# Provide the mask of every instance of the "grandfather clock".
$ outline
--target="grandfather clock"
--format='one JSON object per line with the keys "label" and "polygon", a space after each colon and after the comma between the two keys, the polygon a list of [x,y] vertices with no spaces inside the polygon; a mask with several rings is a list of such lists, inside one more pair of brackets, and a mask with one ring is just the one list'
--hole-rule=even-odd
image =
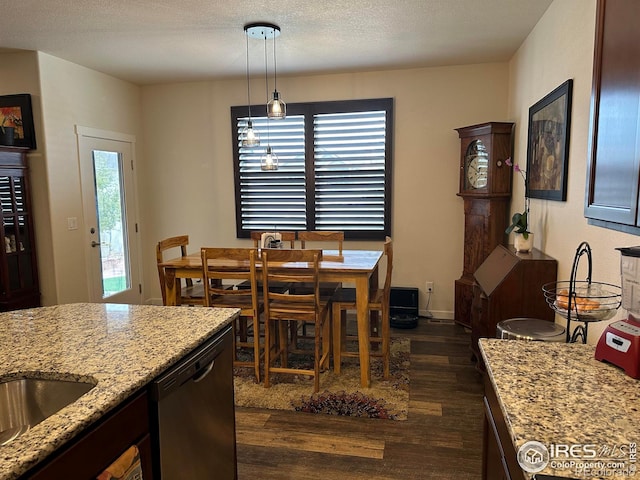
{"label": "grandfather clock", "polygon": [[512,170],[504,161],[512,155],[512,141],[513,123],[490,122],[456,129],[461,140],[460,175],[459,195],[464,199],[464,255],[462,276],[455,283],[455,305],[454,318],[455,322],[470,327],[474,279],[473,274],[498,244],[506,244],[507,236],[504,232],[508,225],[508,218],[511,196]]}

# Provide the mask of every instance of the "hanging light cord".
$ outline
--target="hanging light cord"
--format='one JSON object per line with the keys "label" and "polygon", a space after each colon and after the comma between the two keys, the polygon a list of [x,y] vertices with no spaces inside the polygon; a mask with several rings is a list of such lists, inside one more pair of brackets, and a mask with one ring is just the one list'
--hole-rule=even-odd
{"label": "hanging light cord", "polygon": [[274,64],[274,91],[277,91],[277,73],[276,52],[276,33],[274,28],[273,33],[273,44]]}
{"label": "hanging light cord", "polygon": [[246,42],[246,68],[247,86],[248,104],[249,102],[248,109],[249,117],[249,121],[251,121],[251,106],[250,89],[249,66],[249,36],[248,32],[245,32]]}
{"label": "hanging light cord", "polygon": [[[265,67],[265,82],[267,102],[269,101],[268,73],[267,52],[267,36],[265,33],[264,38],[264,45]],[[267,125],[267,146],[270,147],[269,126],[269,117],[267,113],[266,123]]]}
{"label": "hanging light cord", "polygon": [[268,73],[267,52],[267,39],[265,34],[264,41],[264,47],[265,67],[265,83],[266,93],[267,103],[269,100],[269,96],[268,77]]}

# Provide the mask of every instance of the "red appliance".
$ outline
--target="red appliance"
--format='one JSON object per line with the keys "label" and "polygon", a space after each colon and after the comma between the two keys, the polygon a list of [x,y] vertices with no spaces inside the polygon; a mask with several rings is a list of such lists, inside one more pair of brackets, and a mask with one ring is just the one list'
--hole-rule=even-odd
{"label": "red appliance", "polygon": [[621,253],[622,301],[622,307],[628,311],[628,318],[616,321],[608,325],[601,336],[596,347],[595,358],[601,361],[605,361],[622,368],[626,374],[635,379],[640,378],[640,246],[632,247],[618,248]]}
{"label": "red appliance", "polygon": [[628,376],[636,379],[640,378],[640,321],[631,315],[626,319],[617,321],[608,325],[600,338],[596,348],[595,359],[608,362],[622,368]]}

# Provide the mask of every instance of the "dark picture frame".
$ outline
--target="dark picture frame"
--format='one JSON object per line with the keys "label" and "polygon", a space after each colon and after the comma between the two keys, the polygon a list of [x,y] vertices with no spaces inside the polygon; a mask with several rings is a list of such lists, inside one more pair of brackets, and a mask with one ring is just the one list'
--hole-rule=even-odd
{"label": "dark picture frame", "polygon": [[31,94],[15,94],[0,96],[0,146],[23,147],[23,148],[36,149],[36,142],[33,119],[31,98]]}
{"label": "dark picture frame", "polygon": [[569,79],[531,107],[529,112],[527,160],[527,181],[526,196],[530,198],[536,198],[560,201],[566,201],[567,191],[569,145],[573,79]]}

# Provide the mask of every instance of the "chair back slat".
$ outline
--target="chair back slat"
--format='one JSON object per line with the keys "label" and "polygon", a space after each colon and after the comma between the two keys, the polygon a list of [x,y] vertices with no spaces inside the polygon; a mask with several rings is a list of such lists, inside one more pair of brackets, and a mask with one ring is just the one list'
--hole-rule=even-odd
{"label": "chair back slat", "polygon": [[301,244],[301,248],[305,250],[307,242],[336,242],[340,255],[342,255],[344,238],[344,232],[340,231],[298,231],[298,238]]}

